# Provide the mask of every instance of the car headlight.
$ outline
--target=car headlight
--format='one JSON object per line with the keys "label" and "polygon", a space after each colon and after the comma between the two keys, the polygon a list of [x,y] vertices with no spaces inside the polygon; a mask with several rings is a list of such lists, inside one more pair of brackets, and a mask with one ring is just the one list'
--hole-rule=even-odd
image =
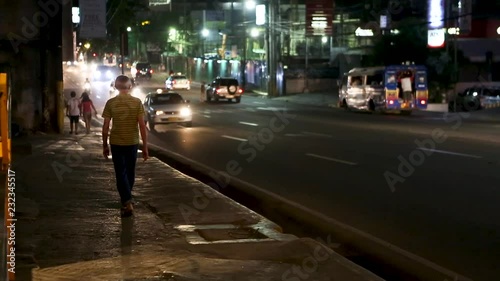
{"label": "car headlight", "polygon": [[132,94],[133,96],[138,97],[141,93],[142,92],[138,89],[136,88],[132,90]]}
{"label": "car headlight", "polygon": [[162,111],[156,111],[155,114],[157,115],[164,114],[164,112]]}
{"label": "car headlight", "polygon": [[190,108],[182,108],[180,111],[180,115],[183,116],[189,116],[193,113],[192,112]]}

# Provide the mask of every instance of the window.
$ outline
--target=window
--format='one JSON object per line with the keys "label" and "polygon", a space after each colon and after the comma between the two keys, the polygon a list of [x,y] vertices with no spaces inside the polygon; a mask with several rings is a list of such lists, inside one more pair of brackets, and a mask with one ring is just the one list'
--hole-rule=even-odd
{"label": "window", "polygon": [[233,85],[238,86],[238,81],[235,79],[220,79],[219,81],[219,85],[222,86],[229,86]]}
{"label": "window", "polygon": [[362,76],[353,76],[351,77],[350,78],[350,85],[351,87],[356,86],[362,86],[363,84],[364,77]]}
{"label": "window", "polygon": [[187,80],[187,77],[186,76],[182,76],[176,75],[177,76],[172,76],[172,80]]}
{"label": "window", "polygon": [[151,101],[151,104],[155,105],[164,104],[178,104],[183,103],[183,100],[181,96],[176,94],[166,94],[162,95],[158,95],[153,97]]}
{"label": "window", "polygon": [[367,76],[367,80],[366,84],[372,86],[378,86],[383,85],[383,81],[384,79],[383,74],[379,73],[376,74]]}

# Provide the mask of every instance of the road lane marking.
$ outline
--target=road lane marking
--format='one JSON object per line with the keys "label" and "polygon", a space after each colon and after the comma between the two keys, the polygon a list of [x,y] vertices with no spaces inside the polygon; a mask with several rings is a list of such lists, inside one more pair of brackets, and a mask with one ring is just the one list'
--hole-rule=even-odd
{"label": "road lane marking", "polygon": [[420,150],[433,152],[445,154],[459,156],[472,158],[479,159],[483,157],[475,155],[467,154],[466,154],[454,152],[442,150],[432,149],[423,148],[419,147],[418,149]]}
{"label": "road lane marking", "polygon": [[287,133],[289,134],[285,134],[285,136],[294,137],[305,136],[302,134],[297,134]]}
{"label": "road lane marking", "polygon": [[209,115],[202,115],[207,118],[211,118],[211,116]]}
{"label": "road lane marking", "polygon": [[244,142],[249,141],[246,139],[240,138],[226,135],[222,135],[223,138],[232,139],[232,140],[236,140]]}
{"label": "road lane marking", "polygon": [[288,110],[286,108],[282,108],[270,107],[257,107],[258,110],[274,111],[284,110]]}
{"label": "road lane marking", "polygon": [[243,122],[240,121],[239,123],[244,125],[253,126],[257,126],[259,125],[255,123]]}
{"label": "road lane marking", "polygon": [[323,156],[315,154],[310,153],[306,153],[306,155],[312,157],[321,159],[330,161],[344,164],[353,166],[357,165],[357,163],[346,161],[334,158]]}
{"label": "road lane marking", "polygon": [[257,104],[266,104],[263,102],[259,102],[255,101],[252,103]]}
{"label": "road lane marking", "polygon": [[303,133],[302,131],[302,134],[314,136],[318,136],[332,138],[333,136],[326,134],[311,132],[304,131]]}

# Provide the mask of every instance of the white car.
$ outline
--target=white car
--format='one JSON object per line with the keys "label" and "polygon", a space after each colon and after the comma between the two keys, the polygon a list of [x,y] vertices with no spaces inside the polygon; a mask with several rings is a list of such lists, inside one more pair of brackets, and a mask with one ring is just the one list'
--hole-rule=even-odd
{"label": "white car", "polygon": [[165,82],[165,88],[169,90],[175,90],[179,89],[190,90],[190,82],[188,78],[184,75],[172,75],[167,78]]}
{"label": "white car", "polygon": [[145,120],[151,130],[153,130],[157,124],[165,124],[178,123],[183,124],[187,127],[192,127],[192,112],[189,100],[185,100],[180,94],[173,92],[151,92],[144,98]]}

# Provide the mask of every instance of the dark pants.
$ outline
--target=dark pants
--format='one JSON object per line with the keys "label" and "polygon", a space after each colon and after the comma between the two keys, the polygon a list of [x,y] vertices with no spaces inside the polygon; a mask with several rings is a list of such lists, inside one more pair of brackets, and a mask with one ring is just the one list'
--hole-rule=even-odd
{"label": "dark pants", "polygon": [[78,124],[79,122],[79,116],[77,115],[75,116],[69,116],[70,120],[70,124]]}
{"label": "dark pants", "polygon": [[121,199],[121,203],[124,205],[132,200],[132,195],[131,193],[134,185],[135,179],[135,169],[137,158],[138,145],[120,146],[122,145],[111,145],[111,150],[112,158],[114,165],[116,180],[117,188]]}

